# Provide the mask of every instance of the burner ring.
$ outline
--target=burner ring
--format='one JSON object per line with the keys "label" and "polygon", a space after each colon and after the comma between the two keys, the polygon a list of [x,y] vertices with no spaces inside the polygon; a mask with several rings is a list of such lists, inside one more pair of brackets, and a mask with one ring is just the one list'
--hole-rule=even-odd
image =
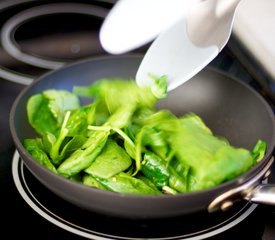
{"label": "burner ring", "polygon": [[4,48],[10,55],[19,60],[30,65],[42,68],[54,70],[60,68],[67,62],[51,60],[31,55],[20,50],[15,42],[12,41],[17,28],[23,23],[31,19],[44,15],[64,13],[82,14],[87,15],[93,16],[101,18],[105,18],[107,14],[108,10],[104,8],[85,4],[63,3],[57,3],[55,4],[51,4],[43,5],[31,8],[27,10],[21,12],[15,15],[6,22],[3,26],[1,36],[2,44]]}
{"label": "burner ring", "polygon": [[[137,240],[144,239],[137,236],[129,236],[123,231],[119,233],[111,231],[109,232],[104,232],[106,227],[105,225],[104,231],[99,230],[95,227],[91,226],[89,227],[77,221],[81,215],[81,210],[76,210],[70,207],[70,211],[73,212],[72,216],[77,216],[70,219],[59,211],[44,200],[45,198],[40,196],[31,185],[24,170],[24,164],[17,150],[15,150],[12,161],[12,171],[13,179],[17,189],[21,196],[32,209],[41,216],[53,224],[64,230],[88,239],[106,240],[115,239],[125,240],[126,239]],[[228,216],[221,222],[201,228],[189,233],[188,232],[180,233],[163,236],[150,236],[149,239],[168,240],[197,240],[206,239],[220,234],[232,228],[244,220],[256,209],[258,205],[247,203],[247,204]],[[60,204],[58,209],[62,208],[64,202],[57,197],[55,200],[62,201],[62,205]],[[40,185],[38,185],[39,191],[43,191]],[[108,218],[104,219],[104,224],[105,222]],[[103,221],[98,218],[97,221]],[[120,221],[117,218],[116,221]],[[89,215],[89,217],[93,217]]]}
{"label": "burner ring", "polygon": [[[17,73],[13,71],[11,71],[1,66],[0,67],[0,78],[6,79],[11,81],[14,82],[26,85],[30,84],[34,79],[34,77],[32,76],[27,75],[19,73]],[[36,0],[17,0],[15,1],[5,1],[0,3],[0,6],[1,12],[14,6],[15,4],[15,6],[31,2],[33,2]]]}
{"label": "burner ring", "polygon": [[2,67],[0,67],[0,77],[4,79],[7,79],[13,82],[15,82],[21,84],[28,85],[32,83],[35,77],[26,75],[19,73],[15,73],[8,70]]}

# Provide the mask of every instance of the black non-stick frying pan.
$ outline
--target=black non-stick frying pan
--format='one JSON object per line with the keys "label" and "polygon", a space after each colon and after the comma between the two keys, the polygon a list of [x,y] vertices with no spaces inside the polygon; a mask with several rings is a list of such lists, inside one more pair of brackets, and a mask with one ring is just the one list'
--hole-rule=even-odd
{"label": "black non-stick frying pan", "polygon": [[52,88],[72,90],[73,85],[89,85],[92,81],[102,78],[117,77],[134,78],[142,56],[124,56],[102,57],[82,61],[64,67],[56,71],[51,72],[39,78],[20,93],[13,105],[10,115],[10,129],[17,149],[26,166],[39,181],[52,191],[62,198],[85,209],[102,213],[124,217],[139,218],[145,218],[168,217],[188,214],[200,211],[212,211],[218,209],[225,209],[233,204],[235,200],[248,200],[263,203],[275,204],[275,186],[263,185],[262,181],[272,163],[272,158],[275,142],[275,128],[273,112],[263,98],[255,91],[241,82],[211,68],[206,68],[186,83],[169,93],[168,98],[160,101],[158,107],[171,109],[174,113],[181,115],[187,112],[194,112],[200,116],[215,134],[226,137],[232,145],[243,147],[250,149],[254,146],[257,140],[261,139],[267,141],[267,151],[263,160],[246,173],[235,179],[210,189],[202,191],[175,195],[147,196],[128,195],[95,189],[66,179],[51,172],[36,162],[26,151],[22,145],[23,139],[32,137],[36,135],[34,131],[29,125],[26,114],[26,103],[29,97],[46,89]]}

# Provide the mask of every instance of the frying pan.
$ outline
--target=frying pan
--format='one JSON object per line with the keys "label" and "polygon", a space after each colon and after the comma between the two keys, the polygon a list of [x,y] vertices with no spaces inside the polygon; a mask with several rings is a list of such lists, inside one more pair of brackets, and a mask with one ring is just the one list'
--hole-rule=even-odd
{"label": "frying pan", "polygon": [[90,85],[95,79],[116,77],[133,78],[142,59],[139,55],[123,55],[119,56],[105,56],[84,60],[71,64],[42,76],[24,89],[17,97],[10,112],[10,129],[16,147],[25,165],[36,178],[49,189],[60,197],[84,209],[105,214],[129,218],[156,218],[178,216],[203,211],[211,212],[220,209],[225,210],[239,200],[268,204],[275,204],[275,186],[264,184],[263,180],[267,175],[273,160],[273,153],[275,141],[274,115],[271,109],[264,99],[254,90],[242,82],[214,69],[206,68],[186,83],[169,93],[167,98],[159,101],[158,108],[167,108],[179,116],[188,112],[193,112],[199,115],[216,135],[223,136],[229,140],[232,145],[251,149],[259,138],[267,142],[267,151],[262,161],[247,172],[236,178],[213,188],[201,191],[176,195],[144,196],[129,195],[96,189],[71,181],[51,172],[39,164],[27,153],[22,144],[23,139],[38,136],[28,123],[26,112],[26,102],[30,96],[50,88],[72,90],[73,85]]}

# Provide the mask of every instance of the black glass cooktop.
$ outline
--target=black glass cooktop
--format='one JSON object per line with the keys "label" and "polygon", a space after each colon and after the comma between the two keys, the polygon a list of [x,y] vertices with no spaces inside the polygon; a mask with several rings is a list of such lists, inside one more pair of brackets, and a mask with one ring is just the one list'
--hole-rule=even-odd
{"label": "black glass cooktop", "polygon": [[[240,239],[269,240],[275,240],[275,206],[257,205],[243,201],[239,202],[226,212],[219,212],[214,214],[200,213],[174,218],[146,220],[123,219],[85,211],[61,199],[49,191],[36,180],[24,165],[15,149],[9,130],[9,111],[17,95],[27,84],[40,75],[55,68],[58,64],[98,55],[105,54],[100,47],[96,33],[101,22],[113,1],[16,1],[0,1],[0,27],[5,30],[6,35],[12,35],[12,49],[16,48],[20,49],[21,53],[26,53],[27,58],[22,60],[22,55],[4,49],[3,38],[1,34],[0,77],[0,188],[1,235],[9,239],[37,239],[41,240],[56,239],[77,240],[88,239],[187,239],[236,240]],[[237,44],[232,38],[228,45],[210,65],[240,79],[251,86],[263,95],[274,110],[273,102],[258,83],[235,57],[230,46],[234,46],[234,50],[239,49]],[[95,18],[93,26],[83,24],[81,28],[74,25],[70,14],[78,18],[74,18],[78,23],[85,22],[90,18]],[[76,4],[81,3],[86,5],[59,5],[59,13],[52,15],[47,13],[53,9],[51,3],[66,4]],[[269,183],[275,184],[275,164],[271,168],[271,174],[268,179]],[[46,58],[53,68],[34,65],[42,63]],[[28,63],[31,55],[40,59],[33,65]],[[92,15],[86,12],[85,7],[88,3]],[[61,27],[64,35],[56,35]],[[58,28],[52,31],[47,23]],[[28,10],[33,7],[37,7],[34,13]],[[73,7],[80,13],[76,14],[72,12]],[[19,22],[18,17],[23,19],[23,25]],[[41,15],[34,16],[39,10]],[[56,24],[59,18],[64,20]],[[71,28],[65,25],[70,22]],[[47,44],[54,41],[53,45]],[[31,29],[37,29],[36,33]]]}
{"label": "black glass cooktop", "polygon": [[[198,213],[188,216],[167,219],[149,220],[136,220],[122,219],[101,215],[96,213],[88,212],[71,205],[50,192],[36,180],[26,168],[15,150],[9,131],[8,118],[10,108],[16,96],[25,86],[1,79],[0,83],[1,87],[0,102],[1,108],[0,165],[1,203],[1,211],[5,227],[2,229],[2,233],[14,238],[19,235],[29,239],[105,239],[245,239],[266,239],[270,240],[275,238],[275,207],[259,205],[244,202],[240,202],[227,212],[210,215],[206,213]],[[225,61],[226,52],[223,52],[211,65],[218,65],[214,62]],[[268,180],[272,183],[275,183],[275,178],[273,174],[275,170],[272,166],[272,173]]]}

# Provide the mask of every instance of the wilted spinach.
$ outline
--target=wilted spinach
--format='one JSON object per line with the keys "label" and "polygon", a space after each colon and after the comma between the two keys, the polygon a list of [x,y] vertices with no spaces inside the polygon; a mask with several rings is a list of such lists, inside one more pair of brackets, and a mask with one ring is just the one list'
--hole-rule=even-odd
{"label": "wilted spinach", "polygon": [[[89,86],[74,86],[72,92],[63,90],[49,89],[43,92],[31,96],[27,105],[27,113],[30,125],[38,132],[38,137],[34,139],[25,139],[24,145],[28,152],[40,163],[50,170],[67,178],[76,179],[87,186],[116,192],[136,194],[174,194],[195,191],[213,187],[238,176],[248,170],[264,157],[266,149],[266,143],[259,139],[252,150],[234,147],[226,140],[216,136],[212,132],[196,114],[190,113],[177,117],[167,109],[157,110],[155,106],[159,98],[167,97],[167,80],[165,76],[158,78],[151,76],[155,83],[152,88],[148,87],[138,87],[134,80],[115,78],[117,79],[100,79]],[[85,97],[91,99],[89,104],[80,106],[80,97]]]}

